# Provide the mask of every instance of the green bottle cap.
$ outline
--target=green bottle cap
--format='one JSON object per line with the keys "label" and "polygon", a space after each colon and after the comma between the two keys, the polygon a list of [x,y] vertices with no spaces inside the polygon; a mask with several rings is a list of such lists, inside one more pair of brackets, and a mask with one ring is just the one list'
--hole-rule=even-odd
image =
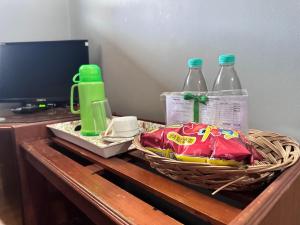
{"label": "green bottle cap", "polygon": [[224,55],[220,55],[219,58],[219,64],[222,65],[227,65],[234,64],[235,62],[235,55],[231,54],[222,54]]}
{"label": "green bottle cap", "polygon": [[92,82],[103,81],[101,73],[101,70],[98,65],[92,64],[88,64],[86,65],[82,65],[79,69],[79,81],[82,82]]}
{"label": "green bottle cap", "polygon": [[202,65],[203,64],[203,60],[199,58],[190,58],[188,61],[188,67],[191,68],[200,68]]}

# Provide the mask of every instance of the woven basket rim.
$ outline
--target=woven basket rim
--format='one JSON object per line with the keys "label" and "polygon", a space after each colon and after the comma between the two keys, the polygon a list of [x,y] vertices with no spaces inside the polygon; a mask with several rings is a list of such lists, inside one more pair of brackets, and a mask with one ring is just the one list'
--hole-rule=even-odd
{"label": "woven basket rim", "polygon": [[[134,138],[133,143],[138,150],[142,151],[152,167],[164,174],[174,179],[181,180],[184,182],[212,189],[217,189],[216,192],[224,188],[224,189],[231,190],[235,184],[235,186],[255,183],[269,179],[274,175],[276,171],[281,171],[295,164],[300,157],[300,150],[299,143],[294,139],[274,132],[251,129],[247,137],[250,142],[256,147],[258,151],[263,153],[265,158],[265,162],[258,162],[254,165],[228,166],[220,166],[203,163],[181,161],[161,156],[143,147],[140,142],[140,135]],[[210,178],[215,175],[219,179],[221,183],[228,178],[227,176],[231,176],[231,181],[218,187],[215,181]],[[195,170],[197,174],[194,178],[198,181],[193,181],[189,176]],[[211,180],[200,179],[202,174],[205,178],[209,177]]]}
{"label": "woven basket rim", "polygon": [[[235,166],[217,166],[207,163],[193,162],[185,161],[181,161],[161,156],[143,147],[140,142],[140,135],[134,137],[133,143],[137,149],[146,153],[153,156],[154,157],[162,159],[166,161],[174,163],[187,164],[198,166],[203,166],[207,167],[208,166],[211,168],[223,168],[240,169],[244,170],[248,168],[264,167],[266,166],[270,167],[270,165],[278,165],[277,163],[272,164],[260,165],[243,165],[239,167]],[[281,134],[269,131],[263,131],[256,129],[250,129],[249,132],[250,135],[254,133],[256,134],[263,133],[267,133],[271,136],[272,136],[276,135],[277,137],[286,138],[290,139],[291,141],[290,145],[293,145],[297,150],[294,152],[299,154],[295,154],[297,160],[300,158],[300,147],[299,143],[294,139],[290,137],[282,135]],[[249,135],[245,136],[249,139]]]}

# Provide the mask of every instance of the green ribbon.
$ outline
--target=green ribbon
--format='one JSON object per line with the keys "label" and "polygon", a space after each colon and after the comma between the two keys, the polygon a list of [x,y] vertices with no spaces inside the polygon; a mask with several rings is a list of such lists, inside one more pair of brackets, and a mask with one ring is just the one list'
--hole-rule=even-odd
{"label": "green ribbon", "polygon": [[206,105],[207,101],[208,101],[208,97],[205,95],[195,95],[191,93],[185,93],[184,96],[184,100],[194,100],[193,110],[194,112],[194,122],[199,122],[199,103]]}

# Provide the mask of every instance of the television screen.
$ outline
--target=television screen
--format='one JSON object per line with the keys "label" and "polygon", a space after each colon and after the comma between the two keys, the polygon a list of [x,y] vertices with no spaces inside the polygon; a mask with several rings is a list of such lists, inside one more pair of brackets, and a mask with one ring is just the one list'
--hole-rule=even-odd
{"label": "television screen", "polygon": [[0,101],[11,102],[34,102],[40,99],[45,99],[52,102],[66,102],[69,100],[70,90],[72,83],[72,77],[77,73],[80,66],[89,63],[88,50],[88,40],[71,40],[69,41],[57,41],[33,42],[0,43]]}

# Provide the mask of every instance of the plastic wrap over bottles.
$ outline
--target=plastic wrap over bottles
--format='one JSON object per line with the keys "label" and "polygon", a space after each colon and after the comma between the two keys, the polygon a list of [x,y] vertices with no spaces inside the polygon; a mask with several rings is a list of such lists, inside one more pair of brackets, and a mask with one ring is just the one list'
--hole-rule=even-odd
{"label": "plastic wrap over bottles", "polygon": [[183,123],[194,122],[214,125],[226,129],[232,129],[239,130],[246,134],[248,133],[248,92],[244,89],[238,89],[240,90],[235,90],[208,92],[165,92],[160,95],[164,106],[166,125],[183,124]]}

